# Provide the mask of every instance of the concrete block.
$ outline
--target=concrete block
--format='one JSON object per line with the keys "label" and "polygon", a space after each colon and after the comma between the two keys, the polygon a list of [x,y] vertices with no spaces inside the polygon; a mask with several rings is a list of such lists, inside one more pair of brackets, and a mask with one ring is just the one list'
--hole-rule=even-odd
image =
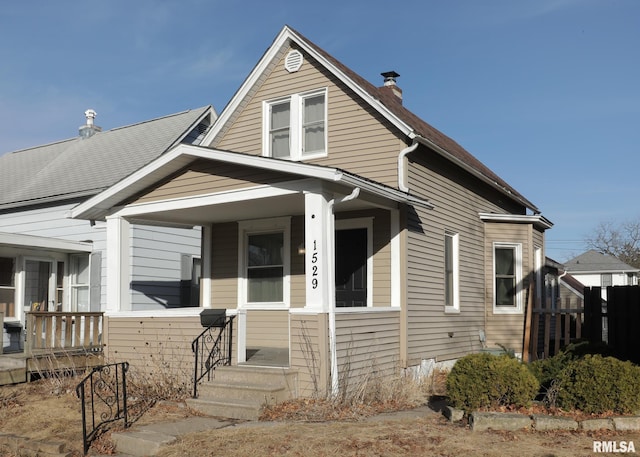
{"label": "concrete block", "polygon": [[451,422],[455,422],[460,421],[463,419],[464,415],[464,411],[459,409],[457,409],[448,405],[447,405],[443,407],[442,411],[444,416]]}
{"label": "concrete block", "polygon": [[640,431],[640,416],[629,416],[627,417],[613,417],[612,419],[616,431]]}
{"label": "concrete block", "polygon": [[508,430],[512,431],[531,428],[532,422],[530,416],[516,413],[477,412],[470,414],[469,421],[472,431],[483,431],[491,429],[496,430]]}
{"label": "concrete block", "polygon": [[127,431],[112,434],[112,439],[116,446],[116,450],[120,453],[135,456],[152,456],[157,454],[162,446],[169,445],[175,441],[176,437],[160,433],[148,431]]}
{"label": "concrete block", "polygon": [[585,431],[608,430],[614,430],[614,425],[612,420],[608,419],[587,419],[580,422],[580,428]]}
{"label": "concrete block", "polygon": [[532,417],[534,424],[534,428],[539,431],[548,430],[577,430],[579,426],[578,422],[570,418],[554,416],[544,415],[533,415]]}

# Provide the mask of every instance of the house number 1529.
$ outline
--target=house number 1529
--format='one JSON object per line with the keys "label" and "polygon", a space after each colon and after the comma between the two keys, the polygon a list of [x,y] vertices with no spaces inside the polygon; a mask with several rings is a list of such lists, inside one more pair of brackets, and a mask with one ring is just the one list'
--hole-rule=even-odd
{"label": "house number 1529", "polygon": [[312,277],[311,284],[313,289],[316,289],[318,286],[318,268],[317,261],[318,263],[317,241],[313,239],[313,249],[311,258],[312,268]]}

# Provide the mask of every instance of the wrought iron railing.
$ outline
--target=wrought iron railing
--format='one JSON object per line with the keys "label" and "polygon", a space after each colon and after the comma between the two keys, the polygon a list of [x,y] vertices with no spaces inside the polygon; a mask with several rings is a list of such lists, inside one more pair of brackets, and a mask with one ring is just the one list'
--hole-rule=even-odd
{"label": "wrought iron railing", "polygon": [[235,316],[230,316],[225,319],[219,321],[219,325],[210,326],[205,328],[203,332],[192,342],[192,350],[195,355],[195,360],[193,398],[197,398],[197,389],[198,383],[206,376],[210,381],[212,372],[218,366],[231,364],[232,345],[233,335],[233,320]]}
{"label": "wrought iron railing", "polygon": [[81,402],[83,433],[83,450],[86,455],[92,442],[104,428],[106,424],[120,420],[124,420],[124,427],[128,428],[130,424],[128,417],[126,375],[129,366],[128,362],[123,362],[94,367],[91,372],[77,385],[76,392]]}

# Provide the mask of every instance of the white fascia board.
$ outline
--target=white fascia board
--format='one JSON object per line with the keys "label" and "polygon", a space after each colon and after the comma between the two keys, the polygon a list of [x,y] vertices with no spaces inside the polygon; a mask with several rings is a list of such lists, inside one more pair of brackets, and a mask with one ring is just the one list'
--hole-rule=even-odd
{"label": "white fascia board", "polygon": [[552,227],[554,225],[550,221],[541,215],[520,215],[508,214],[486,213],[480,213],[479,216],[483,222],[496,222],[519,223],[525,223],[532,224],[538,228],[546,230]]}
{"label": "white fascia board", "polygon": [[53,238],[30,235],[7,233],[0,233],[0,245],[7,245],[17,247],[39,248],[67,252],[93,252],[93,243],[72,241]]}
{"label": "white fascia board", "polygon": [[403,133],[411,137],[414,136],[413,129],[388,110],[384,105],[352,80],[320,54],[304,40],[285,25],[270,47],[225,108],[210,131],[203,140],[202,144],[210,144],[239,106],[241,102],[261,76],[282,47],[286,44],[288,40],[292,40],[339,79],[380,113]]}

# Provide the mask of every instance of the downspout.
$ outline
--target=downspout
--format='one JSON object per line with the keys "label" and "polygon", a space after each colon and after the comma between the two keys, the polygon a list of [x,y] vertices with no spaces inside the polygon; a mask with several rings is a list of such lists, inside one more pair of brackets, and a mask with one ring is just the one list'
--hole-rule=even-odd
{"label": "downspout", "polygon": [[[330,294],[329,313],[329,339],[331,383],[331,392],[332,398],[336,398],[339,393],[339,380],[337,354],[336,331],[335,294],[335,286]],[[350,194],[338,199],[332,200],[329,204],[330,214],[332,214],[336,205],[355,199],[359,196],[360,188],[356,187]],[[335,267],[331,261],[329,265],[329,278],[335,278]],[[332,249],[334,250],[334,263],[335,261],[335,235]],[[332,230],[335,232],[335,228]],[[335,280],[333,282],[335,285]]]}
{"label": "downspout", "polygon": [[398,156],[398,189],[404,192],[410,192],[407,183],[406,185],[407,177],[407,172],[405,164],[405,157],[410,153],[414,151],[418,146],[418,142],[415,138],[411,145],[401,150]]}

